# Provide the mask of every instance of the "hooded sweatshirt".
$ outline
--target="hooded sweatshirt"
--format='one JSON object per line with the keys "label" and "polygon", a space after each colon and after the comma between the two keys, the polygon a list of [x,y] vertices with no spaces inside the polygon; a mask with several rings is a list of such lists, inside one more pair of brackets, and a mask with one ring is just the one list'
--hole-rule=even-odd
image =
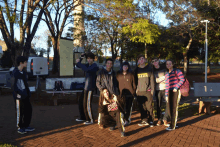
{"label": "hooded sweatshirt", "polygon": [[114,94],[117,96],[119,95],[118,84],[116,77],[115,71],[113,70],[112,70],[109,72],[107,71],[105,67],[103,67],[99,73],[96,80],[96,85],[100,92],[101,91],[105,89],[107,89],[111,95]]}
{"label": "hooded sweatshirt", "polygon": [[[127,63],[129,62],[124,62],[122,65],[121,69],[118,72],[116,77],[118,81],[119,85],[120,96],[121,95],[133,95],[134,97],[136,90],[136,86],[135,81],[134,74],[133,74],[129,64]],[[126,74],[124,76],[123,72],[123,69],[122,69],[124,65],[128,65],[128,69]]]}
{"label": "hooded sweatshirt", "polygon": [[137,90],[141,92],[146,91],[151,91],[152,95],[154,93],[155,85],[154,76],[152,72],[152,70],[150,66],[146,64],[147,65],[143,68],[141,68],[138,66],[135,70],[135,79],[137,87]]}
{"label": "hooded sweatshirt", "polygon": [[99,68],[96,63],[91,64],[93,65],[86,64],[82,64],[80,59],[80,62],[77,63],[76,66],[86,72],[85,81],[85,85],[84,89],[90,91],[90,90],[94,90],[96,85],[96,73],[99,69]]}
{"label": "hooded sweatshirt", "polygon": [[[30,97],[30,92],[29,87],[27,81],[27,75],[25,71],[23,69],[22,73],[17,67],[13,70],[12,75],[13,76],[14,76],[13,94],[14,99],[26,99]],[[22,98],[18,98],[17,95],[18,93],[21,97]]]}

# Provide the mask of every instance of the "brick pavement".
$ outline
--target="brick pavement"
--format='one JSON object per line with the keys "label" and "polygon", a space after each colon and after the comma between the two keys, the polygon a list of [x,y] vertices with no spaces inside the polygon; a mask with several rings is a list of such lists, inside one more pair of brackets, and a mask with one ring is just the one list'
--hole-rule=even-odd
{"label": "brick pavement", "polygon": [[[131,146],[151,146],[155,147],[160,146],[185,146],[183,147],[191,146],[199,147],[203,146],[208,147],[220,147],[220,114],[213,115],[193,116],[182,118],[178,123],[179,127],[174,131],[169,132],[165,130],[166,126],[156,126],[152,128],[148,127],[140,127],[137,125],[140,121],[140,115],[138,112],[134,111],[132,115],[132,124],[125,128],[127,137],[121,138],[118,130],[117,129],[111,132],[107,128],[102,130],[99,129],[97,123],[88,126],[75,122],[75,120],[78,116],[78,109],[77,105],[49,106],[33,106],[33,116],[31,125],[37,129],[33,132],[29,132],[24,135],[18,134],[16,130],[16,121],[14,103],[11,95],[7,94],[0,96],[0,142],[13,144],[18,146],[31,147],[52,147],[50,146],[56,147],[91,146],[99,147],[100,146],[120,146],[124,147]],[[93,104],[93,108],[97,117],[97,104]]]}

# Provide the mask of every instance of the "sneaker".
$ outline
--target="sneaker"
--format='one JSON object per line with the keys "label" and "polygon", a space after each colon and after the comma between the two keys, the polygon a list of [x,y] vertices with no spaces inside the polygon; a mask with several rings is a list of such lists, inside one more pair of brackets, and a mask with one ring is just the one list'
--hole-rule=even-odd
{"label": "sneaker", "polygon": [[109,130],[111,131],[115,130],[115,127],[110,127]]}
{"label": "sneaker", "polygon": [[87,120],[77,119],[75,120],[78,122],[86,121]]}
{"label": "sneaker", "polygon": [[93,122],[87,121],[83,123],[86,125],[93,124]]}
{"label": "sneaker", "polygon": [[166,130],[171,131],[176,129],[174,128],[169,127],[167,128],[166,129]]}
{"label": "sneaker", "polygon": [[99,125],[99,128],[102,129],[104,128],[104,125]]}
{"label": "sneaker", "polygon": [[121,137],[125,137],[125,133],[123,131],[121,134]]}
{"label": "sneaker", "polygon": [[152,120],[150,123],[149,121],[150,127],[154,127]]}
{"label": "sneaker", "polygon": [[18,131],[19,134],[23,134],[27,133],[23,127],[23,129],[19,128]]}
{"label": "sneaker", "polygon": [[145,121],[143,121],[139,124],[137,125],[142,126],[148,126],[150,124]]}
{"label": "sneaker", "polygon": [[166,120],[163,120],[164,124],[164,126],[170,127],[169,126],[171,125],[169,124],[168,124]]}
{"label": "sneaker", "polygon": [[162,121],[160,119],[157,123],[157,127],[158,126],[162,125]]}
{"label": "sneaker", "polygon": [[126,120],[124,126],[128,126],[130,123],[127,121]]}
{"label": "sneaker", "polygon": [[27,132],[34,131],[36,129],[31,127],[26,127],[25,130]]}

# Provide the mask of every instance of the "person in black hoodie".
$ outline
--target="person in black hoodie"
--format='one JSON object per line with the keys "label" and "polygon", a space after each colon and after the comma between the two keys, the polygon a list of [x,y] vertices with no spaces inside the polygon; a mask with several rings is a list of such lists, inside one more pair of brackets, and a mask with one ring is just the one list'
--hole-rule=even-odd
{"label": "person in black hoodie", "polygon": [[31,95],[27,81],[27,75],[25,71],[23,70],[26,66],[27,68],[27,58],[23,56],[19,56],[16,60],[18,67],[14,68],[12,75],[14,79],[14,82],[12,87],[13,91],[13,96],[15,101],[17,116],[17,121],[18,133],[23,134],[28,132],[29,131],[34,131],[35,129],[31,127],[29,127],[31,121],[32,115],[32,106],[30,102],[30,97]]}
{"label": "person in black hoodie", "polygon": [[131,124],[130,123],[131,121],[130,116],[131,118],[132,108],[133,102],[136,91],[136,86],[135,82],[134,75],[132,72],[131,68],[128,62],[124,62],[122,65],[121,69],[118,71],[117,76],[116,75],[119,85],[120,97],[125,99],[125,118],[124,116],[125,121],[125,125]]}
{"label": "person in black hoodie", "polygon": [[[113,95],[118,96],[119,96],[118,83],[116,78],[116,74],[114,70],[112,69],[113,65],[113,60],[111,58],[107,58],[109,59],[106,59],[105,64],[106,66],[102,68],[98,74],[96,81],[96,85],[100,92],[104,90],[105,89],[107,89],[109,92],[109,94],[115,96]],[[98,122],[99,125],[101,120],[100,114],[99,113]]]}
{"label": "person in black hoodie", "polygon": [[137,100],[139,107],[141,115],[141,120],[143,121],[139,124],[137,125],[141,126],[148,125],[150,124],[152,128],[153,126],[154,117],[153,110],[153,98],[155,86],[154,76],[152,72],[152,70],[150,66],[146,64],[146,60],[143,54],[138,56],[138,61],[139,65],[135,70],[135,79],[137,87],[136,93],[137,95]]}
{"label": "person in black hoodie", "polygon": [[120,101],[119,101],[118,97],[114,95],[110,95],[108,90],[106,89],[104,89],[104,90],[100,92],[99,105],[99,110],[101,119],[99,128],[102,129],[105,127],[110,127],[110,129],[108,130],[112,131],[114,130],[116,125],[117,125],[119,132],[120,130],[121,136],[122,137],[126,136],[125,135],[125,129],[123,123],[123,113],[122,115],[123,108]]}
{"label": "person in black hoodie", "polygon": [[[83,91],[79,100],[79,106],[80,118],[75,120],[78,121],[82,121],[86,120],[87,121],[83,123],[87,125],[89,124],[92,124],[94,119],[93,118],[92,110],[91,108],[91,104],[93,96],[93,92],[95,88],[96,80],[96,73],[99,69],[99,68],[95,62],[94,64],[94,60],[95,56],[94,54],[90,52],[91,53],[84,54],[78,59],[75,61],[77,62],[76,66],[86,72],[85,82],[85,86]],[[81,62],[84,57],[86,57],[88,64],[82,64]]]}

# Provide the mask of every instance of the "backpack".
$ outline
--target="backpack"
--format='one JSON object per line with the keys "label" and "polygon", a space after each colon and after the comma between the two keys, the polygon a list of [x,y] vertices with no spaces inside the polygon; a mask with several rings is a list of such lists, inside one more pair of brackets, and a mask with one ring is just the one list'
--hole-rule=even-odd
{"label": "backpack", "polygon": [[[190,84],[188,80],[186,80],[188,79],[184,77],[185,81],[184,82],[180,87],[180,91],[182,96],[184,97],[188,97],[189,95],[190,88]],[[175,75],[177,78],[178,79],[176,72],[176,69],[175,71]]]}
{"label": "backpack", "polygon": [[62,91],[64,89],[63,82],[61,81],[55,81],[54,90],[58,91]]}

